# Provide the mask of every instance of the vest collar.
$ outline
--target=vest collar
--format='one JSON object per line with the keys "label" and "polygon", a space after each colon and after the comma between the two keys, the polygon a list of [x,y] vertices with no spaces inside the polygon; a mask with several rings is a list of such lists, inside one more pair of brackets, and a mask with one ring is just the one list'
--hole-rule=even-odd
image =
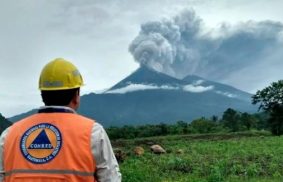
{"label": "vest collar", "polygon": [[62,113],[76,113],[76,111],[69,107],[63,106],[42,106],[44,107],[40,107],[38,111],[38,113],[59,113],[57,112]]}

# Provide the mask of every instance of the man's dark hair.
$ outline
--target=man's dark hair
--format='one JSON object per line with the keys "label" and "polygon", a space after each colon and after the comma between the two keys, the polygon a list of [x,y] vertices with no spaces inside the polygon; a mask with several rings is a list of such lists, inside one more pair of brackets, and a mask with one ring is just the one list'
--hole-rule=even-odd
{"label": "man's dark hair", "polygon": [[48,106],[54,105],[57,106],[65,106],[69,104],[76,94],[76,93],[80,91],[80,88],[77,88],[73,89],[65,90],[47,91],[41,91],[41,93],[42,99],[45,105]]}

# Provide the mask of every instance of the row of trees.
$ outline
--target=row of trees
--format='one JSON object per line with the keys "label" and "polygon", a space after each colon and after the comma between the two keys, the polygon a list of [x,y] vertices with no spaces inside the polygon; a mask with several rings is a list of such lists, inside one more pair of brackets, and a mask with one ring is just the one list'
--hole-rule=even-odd
{"label": "row of trees", "polygon": [[245,131],[253,129],[260,130],[269,128],[266,122],[268,115],[263,113],[259,114],[242,113],[231,108],[228,108],[223,114],[221,118],[215,116],[208,118],[203,117],[196,119],[189,123],[184,121],[177,121],[176,124],[170,124],[172,125],[162,123],[155,125],[132,126],[116,127],[111,127],[106,130],[110,138],[113,139],[125,138],[127,139],[139,137],[159,136],[168,135],[179,135],[186,134],[207,133],[230,132]]}

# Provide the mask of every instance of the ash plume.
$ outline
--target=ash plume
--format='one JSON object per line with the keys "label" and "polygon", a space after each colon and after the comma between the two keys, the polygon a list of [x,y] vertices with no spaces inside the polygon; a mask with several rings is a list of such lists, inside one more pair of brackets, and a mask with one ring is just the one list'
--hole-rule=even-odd
{"label": "ash plume", "polygon": [[130,52],[134,58],[141,66],[145,66],[155,70],[178,78],[182,78],[190,74],[194,74],[215,80],[219,80],[232,74],[245,67],[254,65],[267,60],[268,55],[272,55],[274,50],[283,50],[282,41],[281,36],[283,32],[283,26],[281,22],[265,21],[260,22],[248,21],[233,26],[223,23],[221,27],[217,30],[217,37],[213,34],[215,30],[205,30],[203,21],[191,10],[185,10],[178,15],[170,19],[148,22],[141,25],[141,29],[138,35],[132,42],[129,47]]}

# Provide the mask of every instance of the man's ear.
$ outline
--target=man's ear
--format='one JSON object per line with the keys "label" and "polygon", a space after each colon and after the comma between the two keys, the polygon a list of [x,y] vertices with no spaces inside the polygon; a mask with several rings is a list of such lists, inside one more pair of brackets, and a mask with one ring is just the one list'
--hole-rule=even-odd
{"label": "man's ear", "polygon": [[80,104],[80,92],[81,91],[77,90],[72,100],[71,99],[71,104],[74,110],[75,109],[76,111],[76,108],[77,110]]}

